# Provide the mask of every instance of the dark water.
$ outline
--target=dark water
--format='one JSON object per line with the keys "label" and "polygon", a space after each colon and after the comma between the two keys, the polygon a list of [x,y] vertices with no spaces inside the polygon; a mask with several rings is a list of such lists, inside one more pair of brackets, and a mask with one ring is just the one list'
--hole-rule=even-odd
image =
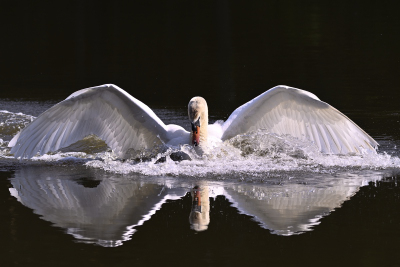
{"label": "dark water", "polygon": [[[0,109],[37,116],[45,109],[79,89],[105,83],[114,83],[153,108],[163,108],[162,119],[167,123],[182,121],[188,100],[195,95],[202,95],[209,102],[211,121],[226,118],[235,108],[275,85],[284,84],[307,90],[342,111],[380,143],[380,156],[367,165],[340,163],[340,158],[333,161],[336,165],[327,167],[331,159],[325,159],[300,171],[281,171],[252,176],[251,170],[247,175],[210,175],[206,176],[119,174],[98,168],[86,168],[81,161],[41,162],[18,162],[2,156],[0,160],[1,250],[0,266],[128,266],[179,265],[212,266],[270,265],[293,266],[400,266],[400,211],[400,196],[398,156],[400,111],[398,107],[400,58],[399,5],[398,1],[320,1],[182,2],[176,1],[144,2],[140,1],[100,3],[96,2],[11,1],[2,6],[1,41]],[[205,231],[196,231],[193,222],[189,220],[194,205],[191,193],[196,186],[210,195],[203,196],[203,212],[208,224]]]}
{"label": "dark water", "polygon": [[[210,198],[210,223],[207,231],[197,232],[191,229],[188,220],[192,205],[192,197],[184,190],[202,181],[176,179],[183,185],[174,192],[179,196],[174,200],[167,200],[160,209],[141,225],[133,227],[136,231],[114,249],[93,244],[89,237],[122,238],[127,231],[126,227],[138,222],[142,210],[148,209],[162,198],[162,178],[155,180],[149,179],[139,186],[137,181],[119,177],[118,197],[109,195],[109,202],[116,207],[113,213],[106,202],[94,203],[92,198],[104,194],[102,186],[113,175],[100,175],[89,171],[57,169],[42,167],[22,167],[15,171],[1,170],[2,254],[2,266],[50,266],[56,264],[62,266],[78,265],[103,266],[153,265],[162,263],[178,265],[213,266],[221,265],[266,264],[289,266],[295,265],[332,266],[396,266],[400,264],[398,255],[400,215],[399,211],[400,193],[397,176],[390,176],[376,182],[371,182],[360,188],[350,199],[339,206],[330,214],[324,208],[324,198],[331,198],[328,193],[313,204],[319,208],[309,206],[310,211],[324,216],[316,226],[301,234],[289,236],[282,236],[268,230],[252,217],[239,211],[225,195]],[[46,183],[56,188],[61,184],[69,196],[74,192],[80,204],[68,212],[68,205],[53,197]],[[33,211],[12,197],[8,190],[14,186],[20,193],[21,197],[31,201],[24,204],[37,208]],[[269,208],[270,227],[274,227],[274,217],[279,217],[279,211]],[[74,232],[87,238],[77,243],[77,238],[71,235],[71,229],[78,229]],[[241,199],[232,188],[230,194],[237,200]],[[137,193],[128,193],[134,183]],[[79,190],[86,190],[86,202],[84,196],[79,194]],[[249,197],[241,206],[247,201],[252,205],[256,204]],[[80,213],[83,208],[87,210],[76,218],[72,216]],[[127,202],[122,208],[120,198]],[[243,184],[235,186],[258,186]],[[299,218],[290,217],[294,222]],[[71,227],[67,235],[67,226]],[[304,216],[299,212],[298,217]]]}

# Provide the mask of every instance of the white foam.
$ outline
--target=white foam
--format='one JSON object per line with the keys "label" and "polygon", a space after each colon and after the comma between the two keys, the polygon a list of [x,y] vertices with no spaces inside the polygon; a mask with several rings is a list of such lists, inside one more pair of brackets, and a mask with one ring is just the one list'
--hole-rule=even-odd
{"label": "white foam", "polygon": [[[78,148],[71,146],[73,151],[83,151],[88,152],[69,152],[65,149],[55,153],[34,157],[30,160],[21,160],[26,163],[39,163],[69,165],[84,165],[90,168],[101,169],[109,172],[123,174],[139,174],[152,176],[159,175],[204,177],[209,176],[222,178],[228,175],[263,177],[272,172],[287,172],[300,171],[316,173],[332,173],[349,169],[354,170],[379,170],[391,168],[399,168],[400,160],[397,156],[386,154],[385,152],[356,155],[329,155],[321,154],[318,149],[313,143],[305,141],[286,135],[281,136],[263,131],[257,131],[252,133],[238,136],[222,143],[214,143],[207,155],[199,156],[188,146],[181,147],[181,151],[189,155],[193,160],[173,161],[169,156],[175,151],[170,149],[158,154],[138,153],[143,157],[124,161],[120,160],[108,150],[105,145],[97,144],[93,145],[94,139],[90,138],[80,141]],[[11,133],[15,134],[18,130],[35,118],[21,113],[14,113],[7,111],[0,111],[3,137],[0,134],[0,159],[12,159],[7,146]],[[158,160],[165,157],[164,163]]]}
{"label": "white foam", "polygon": [[[291,138],[267,134],[253,133],[242,139],[241,145],[237,145],[238,140],[231,140],[212,150],[209,154],[202,157],[196,157],[187,150],[184,151],[192,157],[191,161],[186,160],[179,162],[171,160],[167,153],[159,154],[156,158],[146,162],[107,160],[99,159],[86,162],[86,166],[105,170],[110,172],[123,174],[136,173],[151,176],[155,175],[190,176],[195,177],[216,176],[220,177],[231,174],[261,177],[271,172],[286,172],[301,171],[317,173],[334,173],[343,169],[362,170],[376,170],[400,167],[400,159],[385,153],[354,155],[322,155],[313,144]],[[156,163],[159,158],[167,154],[165,162]]]}

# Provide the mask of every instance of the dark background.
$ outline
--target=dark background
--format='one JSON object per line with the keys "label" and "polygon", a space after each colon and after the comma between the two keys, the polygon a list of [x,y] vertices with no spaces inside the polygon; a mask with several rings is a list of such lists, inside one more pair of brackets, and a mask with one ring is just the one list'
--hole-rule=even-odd
{"label": "dark background", "polygon": [[400,62],[399,1],[220,1],[111,1],[107,3],[98,1],[9,1],[1,5],[1,29],[0,98],[15,99],[61,100],[76,90],[106,83],[114,83],[151,107],[170,106],[186,106],[189,99],[197,94],[207,99],[211,108],[218,109],[217,103],[227,109],[233,109],[275,85],[284,84],[310,91],[340,110],[370,107],[374,109],[397,109]]}

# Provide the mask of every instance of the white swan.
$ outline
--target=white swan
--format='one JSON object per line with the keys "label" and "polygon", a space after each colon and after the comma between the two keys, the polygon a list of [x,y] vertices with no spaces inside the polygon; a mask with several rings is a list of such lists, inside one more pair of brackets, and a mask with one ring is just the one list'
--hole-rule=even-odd
{"label": "white swan", "polygon": [[158,144],[164,144],[174,146],[182,144],[192,144],[201,148],[206,147],[208,138],[216,138],[223,141],[247,132],[261,129],[278,134],[289,134],[300,139],[307,139],[314,142],[323,153],[361,153],[365,151],[375,152],[378,143],[358,126],[343,114],[328,104],[321,101],[312,93],[302,90],[285,86],[276,86],[236,109],[222,125],[218,124],[208,125],[208,108],[205,100],[200,97],[195,97],[189,102],[188,109],[189,118],[192,124],[192,132],[190,133],[178,125],[165,125],[150,108],[117,86],[110,84],[79,90],[43,113],[13,138],[9,143],[12,153],[17,158],[31,158],[39,152],[42,155],[50,151],[54,151],[72,144],[91,134],[96,135],[105,141],[110,148],[120,157],[124,157],[128,149],[137,149],[150,148]]}

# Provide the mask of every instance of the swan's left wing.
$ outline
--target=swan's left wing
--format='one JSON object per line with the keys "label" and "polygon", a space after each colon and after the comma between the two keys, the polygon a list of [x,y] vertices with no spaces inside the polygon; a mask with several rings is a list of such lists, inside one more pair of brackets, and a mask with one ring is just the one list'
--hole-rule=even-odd
{"label": "swan's left wing", "polygon": [[166,126],[149,107],[120,88],[111,84],[84,89],[74,93],[65,100],[57,104],[42,114],[25,128],[10,141],[9,146],[15,157],[30,158],[38,152],[42,155],[50,151],[54,151],[67,146],[92,134],[96,135],[105,141],[119,157],[123,157],[129,148],[138,149],[149,148],[162,141],[166,143],[173,138],[180,136],[179,132],[185,131],[178,127]]}
{"label": "swan's left wing", "polygon": [[378,143],[364,131],[346,116],[339,111],[328,104],[319,100],[314,94],[303,90],[285,86],[276,86],[236,109],[222,126],[223,133],[222,140],[228,139],[240,134],[259,129],[264,129],[270,132],[280,134],[289,134],[300,139],[306,139],[315,143],[323,153],[338,153],[343,154],[355,152],[360,154],[363,150],[375,152]]}

